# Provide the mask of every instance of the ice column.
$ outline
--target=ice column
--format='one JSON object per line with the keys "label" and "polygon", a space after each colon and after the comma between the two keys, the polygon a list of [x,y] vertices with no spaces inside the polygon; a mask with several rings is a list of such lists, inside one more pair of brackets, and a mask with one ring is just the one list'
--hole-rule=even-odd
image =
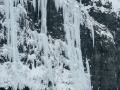
{"label": "ice column", "polygon": [[[47,16],[47,0],[38,0],[38,10],[42,11],[41,12],[41,32],[42,33],[38,34],[39,40],[38,38],[39,41],[38,42],[40,47],[43,48],[43,52],[44,56],[45,65],[48,69],[48,74],[49,72],[48,78],[52,83],[53,86],[53,81],[52,68],[51,59],[48,59],[49,48],[48,45],[48,38],[46,34],[47,34],[46,18]],[[36,6],[37,2],[36,4],[36,0],[33,0],[33,6],[35,11]],[[54,87],[52,87],[52,90],[54,90]],[[39,13],[38,14],[39,16]]]}
{"label": "ice column", "polygon": [[[46,10],[47,6],[47,0],[38,0],[38,13],[40,9],[41,13],[41,33],[42,33],[46,34],[47,32],[46,20],[47,14],[47,8]],[[36,0],[33,0],[33,5],[35,11],[36,9]],[[39,16],[39,13],[38,14]]]}
{"label": "ice column", "polygon": [[71,62],[70,67],[72,75],[72,76],[74,79],[74,89],[77,90],[90,90],[89,85],[91,85],[87,83],[86,73],[84,72],[84,68],[82,58],[82,56],[80,42],[80,23],[82,23],[82,13],[80,9],[81,9],[79,3],[75,0],[53,0],[55,1],[56,9],[59,10],[59,8],[63,8],[63,12],[64,26],[64,30],[66,34],[66,45],[67,43],[66,55],[70,61]]}
{"label": "ice column", "polygon": [[6,21],[7,25],[8,35],[7,37],[8,37],[7,43],[8,41],[8,45],[11,50],[11,56],[13,63],[12,61],[13,65],[12,67],[14,68],[12,68],[14,72],[14,74],[13,78],[14,78],[12,86],[14,90],[17,90],[18,81],[17,80],[17,62],[18,58],[17,55],[18,57],[17,50],[17,29],[15,27],[15,19],[14,8],[13,3],[14,5],[14,0],[5,0],[4,3],[5,1],[6,13],[7,23]]}
{"label": "ice column", "polygon": [[91,84],[91,80],[90,76],[91,78],[90,73],[90,69],[88,59],[86,59],[87,72],[87,78],[89,86],[89,90],[92,90]]}

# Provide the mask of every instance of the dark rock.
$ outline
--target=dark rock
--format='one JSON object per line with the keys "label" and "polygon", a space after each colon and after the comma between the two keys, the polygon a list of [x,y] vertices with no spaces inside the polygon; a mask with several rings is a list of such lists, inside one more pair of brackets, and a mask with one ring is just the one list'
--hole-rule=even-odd
{"label": "dark rock", "polygon": [[63,11],[61,7],[58,11],[57,11],[55,7],[55,3],[54,0],[48,0],[47,7],[47,25],[48,35],[52,35],[50,36],[53,37],[55,39],[59,39],[64,40],[65,38],[65,33],[63,29],[64,28],[63,23]]}
{"label": "dark rock", "polygon": [[[119,60],[120,56],[120,32],[120,23],[119,25],[120,21],[118,16],[117,18],[115,13],[106,12],[108,13],[101,12],[100,10],[95,10],[95,8],[91,8],[89,14],[93,17],[95,21],[99,22],[99,23],[104,25],[109,29],[112,34],[114,38],[113,39],[115,43],[115,44],[109,41],[109,39],[106,43],[107,37],[103,36],[101,36],[95,32],[98,30],[95,25],[95,28],[94,26],[95,34],[95,46],[93,49],[92,45],[92,41],[90,37],[90,33],[88,29],[84,26],[81,26],[82,29],[81,34],[82,53],[84,61],[85,61],[86,57],[91,60],[90,63],[91,67],[90,68],[92,77],[91,75],[91,77],[93,88],[93,90],[97,90],[99,87],[99,90],[117,90],[117,86],[119,90],[120,81],[119,77],[120,78],[119,72],[120,64]],[[111,3],[107,2],[109,3],[103,6],[106,8],[107,8],[111,9]],[[101,2],[100,0],[99,2],[95,2],[98,7],[102,6],[100,2]]]}

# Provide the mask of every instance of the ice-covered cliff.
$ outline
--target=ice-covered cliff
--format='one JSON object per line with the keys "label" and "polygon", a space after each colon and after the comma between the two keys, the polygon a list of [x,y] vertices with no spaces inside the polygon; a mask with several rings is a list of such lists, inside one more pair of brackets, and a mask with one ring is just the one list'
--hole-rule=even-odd
{"label": "ice-covered cliff", "polygon": [[[0,3],[0,86],[1,88],[17,90],[17,88],[21,90],[27,87],[31,90],[91,90],[90,70],[88,60],[86,57],[86,70],[84,70],[82,55],[81,50],[81,42],[80,33],[81,29],[80,25],[84,25],[89,28],[91,33],[91,37],[93,41],[92,47],[94,47],[94,33],[92,19],[88,13],[88,12],[84,7],[84,5],[79,2],[75,0],[19,0],[1,0]],[[49,23],[55,17],[48,14],[55,11],[57,13],[61,12],[56,22]],[[61,26],[55,24],[60,21],[61,17],[62,21]],[[53,7],[51,12],[49,6]],[[58,28],[55,32],[53,28]],[[61,37],[62,34],[62,39]]]}
{"label": "ice-covered cliff", "polygon": [[120,15],[120,1],[118,0],[0,0],[0,90],[22,90],[20,89],[27,90],[119,90],[120,88]]}

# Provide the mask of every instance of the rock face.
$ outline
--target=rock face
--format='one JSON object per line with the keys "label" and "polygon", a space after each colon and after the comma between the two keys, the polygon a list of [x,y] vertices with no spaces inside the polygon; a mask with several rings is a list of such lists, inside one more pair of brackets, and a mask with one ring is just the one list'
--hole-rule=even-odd
{"label": "rock face", "polygon": [[[118,17],[115,12],[111,12],[112,4],[111,2],[106,2],[106,5],[102,5],[101,1],[100,0],[95,2],[93,2],[90,0],[91,3],[95,3],[96,5],[96,7],[94,7],[90,8],[89,13],[91,17],[95,20],[94,26],[95,34],[95,46],[94,48],[90,48],[92,42],[91,41],[89,35],[88,29],[87,29],[83,26],[82,40],[82,47],[83,57],[86,57],[90,59],[91,69],[91,77],[93,88],[93,90],[97,90],[99,87],[99,90],[115,90],[120,89],[119,79],[120,75],[119,70],[119,39],[120,23],[119,25],[120,21],[119,15]],[[105,31],[108,29],[110,33],[111,33],[113,37],[110,37],[110,35],[104,35],[105,33],[101,35],[99,30]],[[97,8],[104,7],[105,9],[109,9],[110,10],[106,12],[102,12],[101,9],[96,9],[97,6]],[[84,0],[83,4],[85,5],[89,5],[91,4],[87,1],[85,2]],[[87,34],[85,35],[83,35],[84,32],[85,34],[85,30]],[[97,26],[96,22],[100,23]],[[100,24],[104,25],[104,27],[100,25]],[[86,39],[86,43],[85,41]]]}
{"label": "rock face", "polygon": [[[26,0],[23,5],[22,0],[20,0],[14,8],[19,11],[19,20],[16,20],[16,24],[19,28],[17,32],[17,41],[18,39],[17,47],[18,53],[15,55],[19,54],[19,59],[20,63],[18,69],[20,74],[26,81],[37,82],[33,84],[37,90],[37,86],[41,87],[41,89],[46,90],[61,90],[62,88],[66,90],[78,90],[78,88],[81,90],[91,90],[91,84],[94,90],[120,90],[120,18],[118,12],[112,11],[113,7],[111,2],[109,0],[104,3],[99,0],[72,0],[74,3],[72,8],[66,8],[71,11],[74,9],[78,9],[77,5],[79,6],[82,19],[80,19],[79,32],[80,36],[78,37],[82,40],[77,41],[76,36],[74,35],[79,35],[71,31],[69,34],[65,29],[66,25],[70,26],[76,30],[78,29],[73,26],[77,24],[74,23],[76,19],[72,13],[68,12],[69,19],[70,24],[65,22],[67,22],[64,14],[66,14],[64,9],[66,9],[65,6],[69,7],[73,5],[68,1],[70,0],[65,0],[65,2],[61,4],[62,0],[58,3],[60,7],[58,10],[56,4],[57,0],[45,0],[43,3],[42,0]],[[12,70],[14,65],[10,64],[15,61],[11,58],[12,54],[9,55],[10,48],[7,46],[9,41],[8,36],[8,30],[12,31],[12,27],[8,28],[6,20],[10,19],[11,15],[7,17],[5,14],[4,5],[6,3],[0,0],[1,9],[0,10],[0,52],[0,62],[1,64],[0,69],[1,72],[3,67],[11,69],[7,73],[14,76],[14,72]],[[6,80],[8,84],[1,84],[6,82],[0,82],[0,84],[5,86],[0,86],[1,87],[5,87],[9,90],[15,86],[11,86],[10,80],[14,79],[10,76]],[[23,89],[28,90],[29,88],[32,89],[34,88],[29,86],[32,84],[27,84],[24,82],[19,85],[19,89]],[[69,42],[66,35],[71,34],[70,40],[75,42],[72,43],[73,47],[69,47]],[[82,60],[79,62],[80,54],[79,49],[82,52]],[[89,77],[89,69],[86,67],[90,65],[90,73],[91,77]],[[94,31],[94,35],[90,27],[93,26]],[[35,74],[32,73],[40,71],[42,72]],[[79,42],[81,43],[81,49],[79,48]],[[48,55],[50,52],[51,56],[49,58]],[[70,59],[70,57],[74,57],[73,60]],[[89,61],[89,65],[86,64],[87,61]],[[43,4],[39,5],[39,1]],[[73,53],[69,53],[71,49]],[[29,78],[29,74],[33,74],[30,77]],[[80,81],[80,85],[76,84]],[[89,78],[92,78],[90,83]],[[28,76],[29,80],[25,78]],[[80,87],[84,85],[85,88]],[[40,7],[41,11],[38,11]],[[47,26],[47,32],[45,31]],[[46,61],[50,59],[52,61]],[[83,79],[84,83],[81,82]],[[44,13],[46,17],[42,14]],[[71,16],[73,20],[72,23]],[[93,46],[93,41],[95,42]],[[69,48],[70,50],[65,49]],[[84,68],[81,66],[84,65]],[[46,1],[46,9],[45,6]],[[13,21],[11,20],[9,23]],[[12,47],[13,43],[10,47]],[[79,50],[75,50],[78,48]],[[0,88],[1,90],[4,88]],[[47,12],[46,15],[45,11]],[[36,76],[39,75],[40,77]],[[12,38],[12,36],[9,37]],[[45,49],[48,48],[50,49]],[[18,82],[20,81],[15,81]]]}

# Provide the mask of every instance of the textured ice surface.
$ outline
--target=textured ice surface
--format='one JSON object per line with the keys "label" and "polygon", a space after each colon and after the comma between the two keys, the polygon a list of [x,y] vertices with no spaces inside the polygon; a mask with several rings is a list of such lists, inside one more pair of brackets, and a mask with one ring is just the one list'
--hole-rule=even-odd
{"label": "textured ice surface", "polygon": [[[6,26],[7,30],[7,45],[3,45],[3,46],[0,50],[0,54],[6,58],[10,60],[2,64],[0,64],[0,87],[4,87],[6,88],[11,87],[15,90],[18,88],[22,89],[26,86],[30,88],[32,90],[65,90],[91,90],[91,85],[90,76],[89,65],[88,60],[86,63],[87,67],[87,71],[85,74],[84,69],[82,57],[80,39],[80,24],[85,24],[91,31],[91,37],[93,40],[93,47],[94,45],[94,36],[93,23],[90,21],[92,20],[87,11],[81,3],[79,3],[75,0],[55,0],[55,5],[58,12],[59,8],[63,8],[63,16],[64,22],[63,24],[65,33],[66,33],[65,37],[65,41],[62,41],[58,39],[54,40],[53,38],[47,36],[47,27],[46,22],[47,12],[46,7],[47,9],[47,0],[38,0],[38,2],[35,1],[37,0],[29,0],[33,7],[35,12],[37,7],[41,14],[41,19],[40,17],[41,22],[40,33],[39,33],[35,30],[31,30],[29,25],[30,23],[29,19],[27,19],[27,10],[24,5],[27,4],[27,0],[14,0],[4,0],[4,5],[0,7],[0,9],[5,9],[3,13],[5,13],[5,24],[1,25]],[[22,23],[25,27],[22,29],[20,28],[19,23],[23,22]],[[19,53],[18,48],[19,47],[21,51]],[[0,35],[2,38],[3,36],[0,33]],[[48,54],[50,54],[50,57],[48,57]],[[24,63],[22,61],[23,59]],[[85,18],[84,20],[82,19]]]}

